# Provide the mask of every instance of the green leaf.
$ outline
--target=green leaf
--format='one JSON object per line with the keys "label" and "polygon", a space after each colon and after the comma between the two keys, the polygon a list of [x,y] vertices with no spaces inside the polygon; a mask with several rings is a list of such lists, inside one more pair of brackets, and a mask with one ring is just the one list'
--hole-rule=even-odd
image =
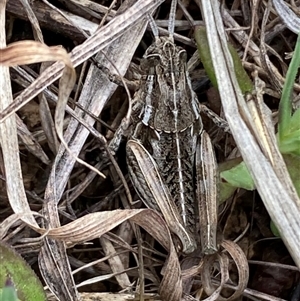
{"label": "green leaf", "polygon": [[289,154],[287,155],[283,155],[284,160],[288,169],[291,179],[297,192],[299,197],[300,197],[300,179],[299,175],[300,171],[300,156],[298,156]]}
{"label": "green leaf", "polygon": [[[214,87],[218,87],[214,69],[211,57],[210,50],[207,37],[206,30],[204,26],[196,26],[195,31],[195,38],[197,45],[199,56],[206,72],[211,82]],[[251,80],[248,75],[243,66],[240,58],[237,52],[233,46],[228,42],[228,47],[232,58],[235,72],[238,83],[241,89],[242,93],[251,92],[253,89],[253,85]]]}
{"label": "green leaf", "polygon": [[14,286],[10,278],[7,278],[5,285],[2,290],[1,288],[0,291],[0,301],[19,301],[18,297],[17,299],[17,294]]}
{"label": "green leaf", "polygon": [[287,126],[285,130],[280,139],[279,132],[277,136],[280,151],[284,154],[292,154],[300,156],[300,109],[298,109],[290,118],[287,122]]}
{"label": "green leaf", "polygon": [[279,231],[275,225],[273,221],[271,221],[270,224],[270,228],[274,236],[280,237],[280,232]]}
{"label": "green leaf", "polygon": [[228,44],[228,48],[232,57],[236,78],[238,82],[240,88],[243,94],[245,94],[247,92],[252,92],[253,90],[253,84],[247,73],[244,68],[242,64],[242,62],[235,48],[229,43]]}
{"label": "green leaf", "polygon": [[295,155],[300,156],[300,130],[297,132],[295,132],[285,137],[285,140],[282,140],[279,147],[281,153],[284,154],[291,154]]}
{"label": "green leaf", "polygon": [[228,183],[233,186],[237,188],[243,188],[247,190],[254,190],[255,188],[254,182],[252,179],[244,162],[241,162],[241,163],[230,169],[222,172],[220,173],[220,177],[226,181]]}
{"label": "green leaf", "polygon": [[289,126],[288,131],[292,133],[292,132],[299,131],[300,129],[300,108],[298,108],[294,113],[289,123]]}
{"label": "green leaf", "polygon": [[222,182],[222,180],[219,186],[220,187],[219,200],[219,204],[221,204],[233,195],[237,188],[226,182]]}
{"label": "green leaf", "polygon": [[[0,244],[0,256],[1,260],[0,269],[0,286],[5,284],[8,277],[12,280],[17,291],[18,298],[23,301],[46,301],[46,296],[44,292],[43,287],[41,283],[38,278],[30,267],[22,257],[18,254],[10,247],[2,242]],[[2,290],[2,296],[6,291],[5,286]]]}
{"label": "green leaf", "polygon": [[206,32],[206,30],[204,26],[196,26],[195,31],[195,38],[200,59],[211,82],[214,87],[218,87],[214,69],[210,53],[210,49],[208,43]]}

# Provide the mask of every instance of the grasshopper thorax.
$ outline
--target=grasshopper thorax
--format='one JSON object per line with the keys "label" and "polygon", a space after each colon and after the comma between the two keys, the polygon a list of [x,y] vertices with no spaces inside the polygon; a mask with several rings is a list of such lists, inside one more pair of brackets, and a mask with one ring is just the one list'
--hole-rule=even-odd
{"label": "grasshopper thorax", "polygon": [[195,94],[192,89],[191,82],[187,70],[186,59],[187,55],[185,50],[179,46],[176,46],[171,37],[157,37],[155,41],[147,50],[144,56],[144,60],[141,64],[142,73],[146,74],[145,81],[145,88],[143,97],[145,101],[140,117],[145,125],[149,126],[158,132],[173,133],[180,132],[192,127],[196,120],[199,120],[199,110]]}

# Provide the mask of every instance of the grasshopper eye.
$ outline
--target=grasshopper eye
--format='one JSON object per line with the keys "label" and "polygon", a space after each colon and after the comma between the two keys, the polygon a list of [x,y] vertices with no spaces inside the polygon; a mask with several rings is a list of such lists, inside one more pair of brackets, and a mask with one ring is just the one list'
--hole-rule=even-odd
{"label": "grasshopper eye", "polygon": [[155,68],[160,62],[160,56],[158,55],[145,55],[141,61],[140,65],[140,69],[144,71],[149,75],[154,75],[155,73]]}
{"label": "grasshopper eye", "polygon": [[187,55],[186,51],[182,49],[178,54],[179,58],[181,62],[186,63],[187,61]]}
{"label": "grasshopper eye", "polygon": [[153,67],[157,66],[160,62],[161,61],[161,57],[157,54],[155,54],[147,56],[147,63],[149,67]]}

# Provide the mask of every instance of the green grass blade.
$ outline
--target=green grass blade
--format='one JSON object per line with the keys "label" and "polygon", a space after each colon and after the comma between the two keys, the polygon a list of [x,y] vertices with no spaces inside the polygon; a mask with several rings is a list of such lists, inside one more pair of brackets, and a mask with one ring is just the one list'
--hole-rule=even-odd
{"label": "green grass blade", "polygon": [[279,105],[279,118],[278,131],[279,143],[284,140],[284,136],[289,130],[289,125],[292,114],[291,94],[300,63],[300,37],[299,34],[293,56],[286,75],[286,79],[284,85],[281,98]]}

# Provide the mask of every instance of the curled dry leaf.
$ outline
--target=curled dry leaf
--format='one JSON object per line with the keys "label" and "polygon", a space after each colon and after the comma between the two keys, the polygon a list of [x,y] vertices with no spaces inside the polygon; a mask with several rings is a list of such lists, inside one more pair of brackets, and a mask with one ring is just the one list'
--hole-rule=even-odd
{"label": "curled dry leaf", "polygon": [[[46,224],[48,224],[47,221],[44,216],[36,212],[35,212],[31,211],[33,212],[23,213],[18,213],[12,214],[5,219],[0,225],[0,240],[4,240],[4,238],[11,227],[12,225],[21,220],[25,221],[27,216],[37,216],[45,219]],[[43,236],[47,235],[48,231],[48,230],[35,227],[32,226],[32,228],[42,235],[42,236],[37,239],[41,239],[44,237]]]}
{"label": "curled dry leaf", "polygon": [[[12,66],[36,63],[44,61],[62,61],[65,65],[64,73],[60,81],[59,99],[58,102],[65,104],[70,94],[75,82],[76,74],[71,61],[68,54],[64,48],[58,46],[50,47],[42,43],[34,41],[20,41],[11,44],[4,48],[0,50],[0,64],[7,66]],[[23,212],[28,212],[28,206],[26,202],[25,204],[21,204],[22,206]],[[15,212],[16,212],[13,199],[10,199],[11,205]],[[35,224],[33,219],[30,225],[32,228],[36,228],[37,224]],[[58,133],[62,132],[62,129],[57,129]],[[64,115],[64,109],[60,114]],[[20,208],[18,208],[18,212],[21,212]]]}
{"label": "curled dry leaf", "polygon": [[[203,267],[201,271],[201,277],[204,291],[210,296],[204,300],[207,301],[212,301],[219,300],[219,298],[223,298],[220,295],[223,288],[225,284],[229,279],[229,274],[228,267],[229,263],[228,259],[224,254],[220,253],[216,253],[212,255],[205,256],[203,260]],[[212,282],[211,275],[211,268],[217,259],[218,265],[219,263],[221,278],[220,285],[216,288],[212,285],[211,280]]]}
{"label": "curled dry leaf", "polygon": [[65,49],[59,46],[54,46],[50,47],[42,43],[35,41],[29,41],[20,41],[10,44],[5,48],[0,50],[0,63],[6,66],[12,66],[30,64],[47,61],[62,61],[66,66],[72,67],[71,62]]}
{"label": "curled dry leaf", "polygon": [[14,66],[49,61],[62,61],[65,65],[62,77],[60,78],[59,85],[58,100],[55,115],[55,125],[57,133],[62,143],[71,155],[80,163],[94,171],[104,178],[105,176],[97,170],[80,159],[72,153],[63,137],[63,127],[64,113],[68,98],[74,86],[76,78],[76,73],[69,55],[64,48],[57,46],[50,47],[42,43],[35,41],[20,41],[8,45],[5,49],[0,49],[0,63],[6,66]]}
{"label": "curled dry leaf", "polygon": [[[113,19],[113,20],[99,30],[90,38],[80,45],[74,48],[71,54],[71,58],[75,67],[82,63],[95,54],[104,48],[119,37],[131,26],[142,19],[145,15],[158,7],[164,0],[145,0],[143,1],[138,1],[127,10],[126,14],[121,14]],[[63,66],[60,64],[54,64],[48,68],[37,78],[33,84],[32,84],[18,96],[11,105],[0,113],[1,122],[7,118],[17,110],[28,102],[41,92],[41,87],[46,88],[61,76]]]}
{"label": "curled dry leaf", "polygon": [[[298,196],[290,180],[288,187],[276,173],[269,160],[262,151],[258,143],[259,138],[251,128],[254,123],[253,119],[238,85],[233,69],[232,62],[227,46],[226,36],[220,12],[219,2],[215,0],[211,1],[202,1],[202,12],[206,23],[212,25],[207,27],[207,34],[210,47],[215,50],[212,53],[213,65],[217,68],[216,76],[219,83],[219,90],[222,102],[224,113],[235,141],[240,151],[244,161],[254,181],[256,187],[269,214],[282,235],[282,238],[296,264],[300,267],[299,246],[299,219],[300,205]],[[285,172],[285,179],[289,179],[289,175]]]}
{"label": "curled dry leaf", "polygon": [[66,225],[52,229],[48,233],[49,237],[60,240],[76,243],[94,239],[101,236],[112,229],[129,219],[143,228],[150,234],[165,248],[169,251],[169,256],[166,267],[165,265],[163,278],[159,289],[162,300],[179,301],[182,294],[182,290],[181,271],[177,253],[173,244],[169,230],[165,222],[158,213],[150,209],[142,209],[118,210],[92,213],[82,217]]}
{"label": "curled dry leaf", "polygon": [[[203,268],[201,271],[201,276],[203,287],[205,291],[210,297],[204,300],[216,300],[227,301],[234,300],[243,294],[244,290],[246,289],[249,277],[249,269],[247,259],[244,253],[240,247],[235,243],[231,241],[224,240],[221,245],[228,254],[229,254],[236,266],[238,275],[238,284],[234,288],[233,294],[226,298],[221,295],[222,290],[229,279],[229,259],[227,254],[222,252],[211,256],[206,256],[203,261]],[[213,286],[211,275],[211,268],[216,260],[217,260],[220,269],[221,277],[220,285],[216,288],[214,284]]]}

